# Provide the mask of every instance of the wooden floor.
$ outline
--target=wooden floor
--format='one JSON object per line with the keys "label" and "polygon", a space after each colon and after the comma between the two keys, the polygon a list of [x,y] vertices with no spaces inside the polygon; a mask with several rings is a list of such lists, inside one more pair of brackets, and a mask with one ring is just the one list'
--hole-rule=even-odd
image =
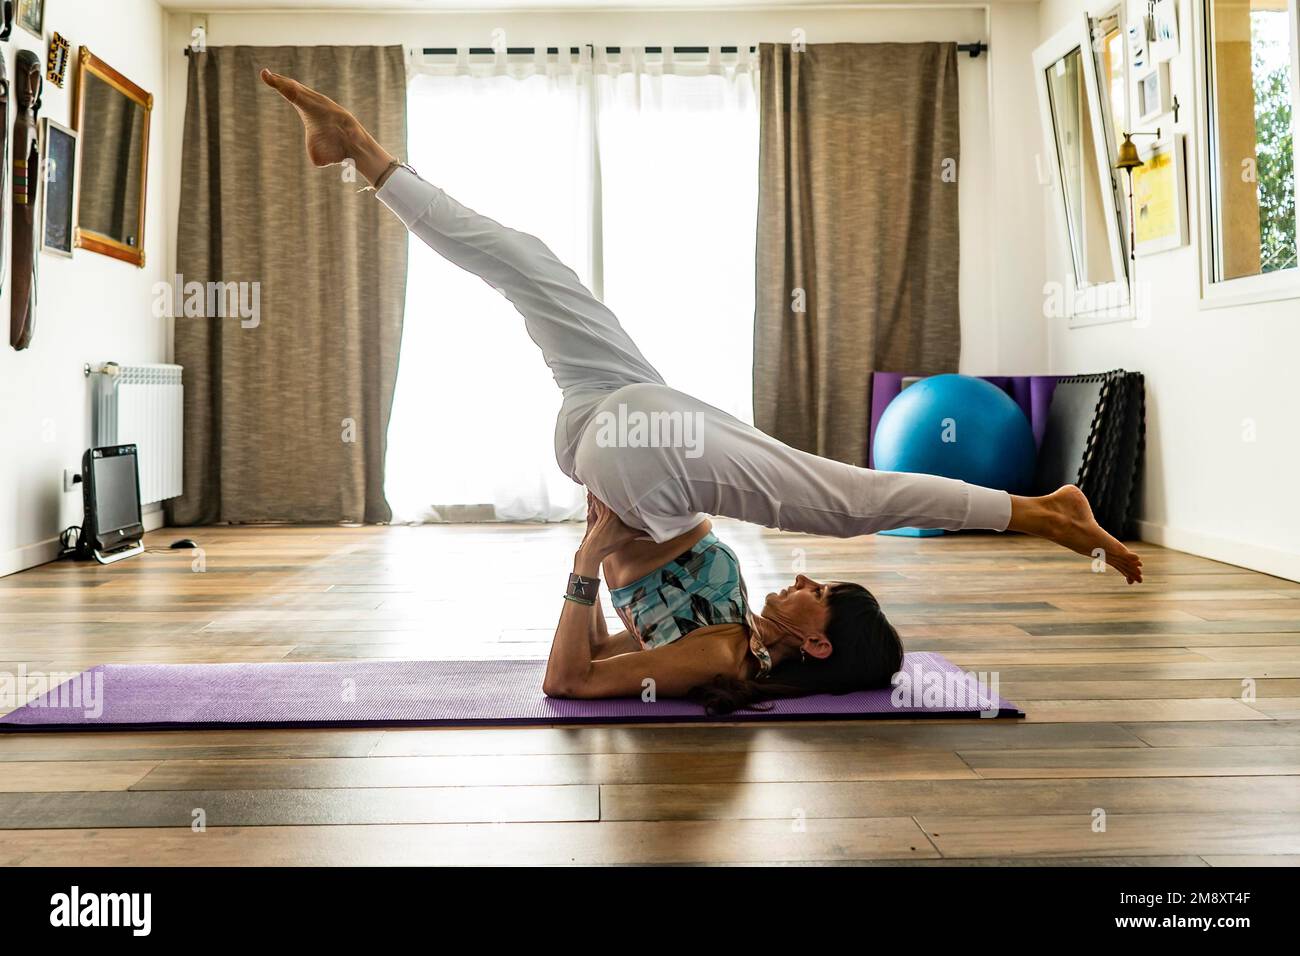
{"label": "wooden floor", "polygon": [[[998,673],[1003,695],[1021,704],[1029,719],[580,728],[268,731],[0,735],[0,864],[675,863],[983,863],[1012,861],[1216,865],[1300,862],[1300,584],[1144,545],[1147,584],[1130,588],[1083,559],[1030,539],[988,535],[831,541],[719,523],[719,531],[741,557],[751,595],[762,595],[804,569],[812,577],[859,580],[875,590],[912,650],[938,650],[966,668]],[[155,550],[186,534],[198,539],[204,554],[157,550],[115,566],[53,564],[0,580],[0,670],[72,671],[103,662],[328,660],[379,658],[544,657],[580,526],[465,526],[408,528],[207,528],[150,534]]]}

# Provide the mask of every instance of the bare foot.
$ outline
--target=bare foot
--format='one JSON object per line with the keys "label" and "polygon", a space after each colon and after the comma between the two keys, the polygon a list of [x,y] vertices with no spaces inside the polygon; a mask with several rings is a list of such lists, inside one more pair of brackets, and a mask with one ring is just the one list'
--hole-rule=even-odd
{"label": "bare foot", "polygon": [[263,69],[260,75],[263,82],[274,89],[297,110],[303,124],[308,156],[313,165],[321,168],[351,160],[362,174],[373,183],[393,159],[379,145],[352,113],[328,97],[295,80]]}
{"label": "bare foot", "polygon": [[1022,498],[1013,496],[1013,517],[1009,530],[1021,531],[1045,538],[1086,556],[1094,557],[1104,552],[1106,562],[1123,575],[1129,584],[1142,582],[1142,562],[1140,557],[1103,529],[1096,521],[1086,496],[1075,485],[1066,485],[1049,495],[1037,498]]}

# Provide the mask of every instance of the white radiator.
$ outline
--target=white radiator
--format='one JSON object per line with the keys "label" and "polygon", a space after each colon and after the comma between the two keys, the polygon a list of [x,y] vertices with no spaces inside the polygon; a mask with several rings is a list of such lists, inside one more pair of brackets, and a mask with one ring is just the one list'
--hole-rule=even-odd
{"label": "white radiator", "polygon": [[182,415],[183,399],[182,366],[167,364],[124,365],[108,363],[94,373],[93,406],[93,443],[95,447],[124,444],[137,444],[141,500],[142,506],[182,494]]}

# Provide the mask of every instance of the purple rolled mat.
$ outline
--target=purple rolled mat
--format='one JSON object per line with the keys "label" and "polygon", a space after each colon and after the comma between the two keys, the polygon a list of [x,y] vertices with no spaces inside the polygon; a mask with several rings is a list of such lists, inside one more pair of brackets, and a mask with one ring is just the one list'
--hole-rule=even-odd
{"label": "purple rolled mat", "polygon": [[867,441],[868,455],[868,467],[874,468],[874,456],[873,445],[875,432],[880,419],[888,405],[901,391],[904,374],[898,373],[876,371],[871,374],[871,416]]}
{"label": "purple rolled mat", "polygon": [[985,380],[997,386],[1009,395],[1018,405],[1024,413],[1032,428],[1037,446],[1041,448],[1042,441],[1046,426],[1052,394],[1060,377],[1056,375],[1019,375],[1017,376],[980,376]]}
{"label": "purple rolled mat", "polygon": [[1056,386],[1062,375],[1036,375],[1028,377],[1029,391],[1029,408],[1028,413],[1037,446],[1041,449],[1048,420],[1051,402]]}
{"label": "purple rolled mat", "polygon": [[[109,664],[91,668],[0,718],[0,732],[229,728],[393,726],[441,726],[681,722],[712,721],[696,703],[671,699],[564,700],[547,698],[540,690],[545,667],[542,661],[497,660],[491,661],[371,661],[210,664]],[[861,719],[988,716],[1024,717],[1017,707],[937,653],[908,653],[895,688],[778,700],[766,711],[742,711],[720,719],[728,721]]]}

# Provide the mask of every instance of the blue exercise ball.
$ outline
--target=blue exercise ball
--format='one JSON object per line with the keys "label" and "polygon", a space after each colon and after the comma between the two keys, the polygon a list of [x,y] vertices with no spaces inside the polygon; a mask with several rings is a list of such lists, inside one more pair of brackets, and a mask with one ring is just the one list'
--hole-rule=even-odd
{"label": "blue exercise ball", "polygon": [[1014,493],[1027,493],[1034,477],[1036,446],[1031,426],[1020,406],[1000,388],[982,379],[958,374],[944,374],[923,379],[902,390],[887,407],[878,424],[873,441],[874,468],[881,470],[933,474]]}

